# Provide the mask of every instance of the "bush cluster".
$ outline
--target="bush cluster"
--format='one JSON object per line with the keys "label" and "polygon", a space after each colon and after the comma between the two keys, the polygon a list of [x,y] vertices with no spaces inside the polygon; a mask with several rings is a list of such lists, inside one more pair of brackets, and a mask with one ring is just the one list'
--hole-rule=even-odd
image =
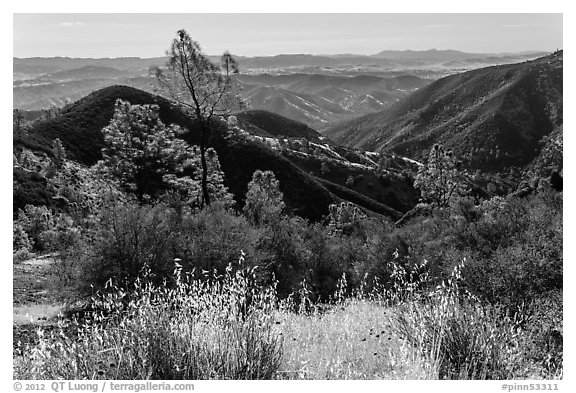
{"label": "bush cluster", "polygon": [[[277,279],[279,296],[286,296],[298,289],[305,279],[316,299],[327,300],[336,289],[336,283],[344,274],[351,290],[362,286],[368,291],[376,282],[390,286],[391,261],[410,267],[419,266],[425,259],[427,272],[438,283],[449,275],[453,268],[464,259],[469,260],[463,272],[468,291],[490,303],[507,303],[512,307],[517,303],[530,300],[552,290],[562,290],[562,198],[551,192],[544,192],[524,199],[496,197],[478,205],[467,199],[458,199],[448,208],[434,209],[428,217],[417,216],[398,227],[385,220],[368,216],[352,204],[334,205],[324,223],[313,223],[296,216],[288,216],[282,212],[284,201],[272,174],[255,173],[250,186],[244,211],[240,213],[218,204],[194,213],[188,213],[173,203],[161,202],[146,204],[108,200],[101,210],[94,233],[84,250],[82,274],[87,284],[100,287],[112,277],[123,285],[129,285],[144,268],[149,268],[159,282],[170,275],[174,258],[180,259],[185,270],[221,271],[234,262],[241,249],[251,264],[260,266],[259,280],[267,285]],[[39,230],[26,231],[33,241],[49,238],[50,231],[42,238],[35,235]]]}
{"label": "bush cluster", "polygon": [[13,252],[19,252],[28,251],[43,252],[62,251],[75,244],[76,239],[79,237],[79,230],[75,226],[71,217],[63,213],[56,213],[45,206],[40,206],[26,205],[25,210],[19,210],[17,219],[13,224]]}

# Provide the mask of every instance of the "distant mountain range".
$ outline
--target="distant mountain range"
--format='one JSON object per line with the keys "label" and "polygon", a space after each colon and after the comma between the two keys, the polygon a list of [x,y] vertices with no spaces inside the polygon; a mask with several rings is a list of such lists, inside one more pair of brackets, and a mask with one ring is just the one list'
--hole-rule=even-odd
{"label": "distant mountain range", "polygon": [[[469,53],[453,50],[438,50],[432,49],[424,51],[394,51],[386,50],[372,56],[347,54],[339,55],[282,54],[281,55],[252,57],[236,56],[242,69],[267,69],[314,66],[319,67],[328,67],[350,65],[410,66],[414,61],[418,65],[440,64],[458,60],[475,60],[498,59],[503,63],[520,61],[545,55],[547,52],[532,52],[489,54],[481,54]],[[165,64],[166,57],[141,58],[137,57],[106,58],[34,57],[30,58],[13,58],[13,74],[32,74],[39,75],[88,66],[101,66],[115,68],[121,70],[141,71],[146,72],[150,66]],[[213,60],[218,60],[218,56],[212,56]]]}
{"label": "distant mountain range", "polygon": [[435,61],[438,62],[444,62],[460,60],[481,59],[498,58],[502,59],[511,58],[516,59],[528,56],[541,56],[547,53],[546,52],[536,51],[528,51],[517,53],[494,53],[490,54],[482,53],[470,53],[454,50],[443,50],[431,49],[423,51],[403,50],[384,50],[372,56],[381,59],[406,60],[417,60],[429,62]]}
{"label": "distant mountain range", "polygon": [[539,155],[541,139],[563,124],[563,51],[524,63],[488,67],[446,77],[425,86],[381,111],[363,116],[334,126],[325,131],[324,135],[338,143],[357,148],[377,151],[392,152],[418,159],[424,156],[434,144],[441,143],[453,150],[471,167],[477,167],[486,170],[500,170],[509,166],[524,166]]}
{"label": "distant mountain range", "polygon": [[165,62],[166,58],[162,57],[150,58],[143,59],[138,57],[106,58],[81,58],[59,57],[51,57],[47,58],[41,57],[34,57],[32,58],[13,58],[13,74],[15,80],[34,78],[42,75],[51,74],[59,71],[63,71],[90,66],[114,68],[118,70],[129,71],[133,74],[146,75],[150,66],[159,65]]}
{"label": "distant mountain range", "polygon": [[[238,57],[242,72],[237,78],[243,87],[244,98],[250,102],[252,109],[267,110],[307,124],[320,131],[339,122],[381,110],[419,88],[442,76],[489,65],[516,62],[534,58],[538,53],[504,54],[473,54],[456,51],[384,51],[374,56],[348,55],[337,55],[323,56],[293,54],[263,57]],[[143,59],[135,57],[99,59],[57,57],[53,58],[13,58],[13,87],[14,107],[27,110],[37,110],[53,106],[60,107],[103,87],[121,84],[153,92],[153,79],[148,75],[150,66],[165,64],[165,57]]]}

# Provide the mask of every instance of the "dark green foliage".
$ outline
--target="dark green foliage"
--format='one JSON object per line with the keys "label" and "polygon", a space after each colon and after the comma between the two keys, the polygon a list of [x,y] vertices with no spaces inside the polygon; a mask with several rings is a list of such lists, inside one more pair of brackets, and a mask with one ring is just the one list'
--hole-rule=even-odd
{"label": "dark green foliage", "polygon": [[152,276],[159,282],[170,275],[174,268],[173,262],[175,257],[176,232],[174,227],[170,226],[168,221],[169,211],[166,207],[160,204],[156,206],[139,206],[132,204],[110,204],[102,209],[100,220],[100,226],[84,259],[82,268],[86,286],[93,285],[97,288],[101,288],[111,279],[120,286],[130,285],[145,269],[150,269]]}
{"label": "dark green foliage", "polygon": [[457,163],[452,151],[445,151],[442,145],[436,144],[431,150],[427,162],[419,169],[415,179],[414,186],[420,190],[422,200],[427,203],[431,203],[437,207],[445,207],[449,206],[452,198],[464,194],[461,177],[457,167]]}
{"label": "dark green foliage", "polygon": [[562,290],[563,264],[562,219],[562,196],[551,192],[545,192],[525,200],[513,199],[502,201],[499,207],[490,206],[483,209],[485,219],[481,220],[462,236],[465,241],[482,245],[474,249],[473,258],[466,271],[471,288],[491,301],[510,302],[514,303],[533,298],[550,290]]}
{"label": "dark green foliage", "polygon": [[[377,213],[390,215],[382,212],[388,207],[389,212],[393,214],[400,212],[404,213],[414,207],[418,201],[418,193],[412,184],[414,179],[403,177],[395,168],[393,172],[388,173],[386,179],[375,172],[370,165],[360,160],[352,154],[347,154],[352,158],[352,162],[360,161],[365,167],[352,167],[349,162],[326,158],[321,155],[302,156],[286,152],[284,155],[305,171],[319,178],[323,185],[340,198],[353,202]],[[335,146],[330,146],[331,150],[335,150]],[[343,149],[339,149],[339,154],[343,153]],[[387,207],[376,207],[383,204]],[[351,193],[344,189],[348,188]]]}
{"label": "dark green foliage", "polygon": [[295,121],[268,111],[260,110],[250,110],[243,112],[237,113],[236,116],[242,128],[246,128],[252,125],[266,132],[266,136],[279,137],[281,136],[291,138],[305,138],[311,141],[319,141],[320,134],[306,124]]}
{"label": "dark green foliage", "polygon": [[17,222],[13,222],[13,251],[16,252],[21,250],[25,250],[30,251],[33,247],[33,241],[29,237],[27,233],[21,223]]}
{"label": "dark green foliage", "polygon": [[19,209],[24,209],[25,205],[44,206],[53,206],[54,202],[52,198],[55,196],[53,189],[49,186],[46,178],[39,173],[26,171],[20,168],[13,168],[13,179],[14,183],[13,192],[13,213],[16,214]]}
{"label": "dark green foliage", "polygon": [[257,257],[256,243],[258,238],[262,235],[262,231],[250,225],[248,221],[241,215],[237,215],[227,210],[220,204],[216,203],[194,215],[186,215],[178,226],[178,239],[175,245],[174,256],[181,259],[180,263],[185,270],[191,271],[192,269],[223,272],[229,264],[237,268],[240,252],[244,253],[249,263],[253,264]]}
{"label": "dark green foliage", "polygon": [[263,172],[258,170],[254,172],[251,182],[248,185],[248,190],[246,195],[246,199],[243,211],[245,215],[253,225],[258,225],[265,224],[279,219],[285,206],[282,193],[280,191],[279,184],[273,172],[267,171]]}
{"label": "dark green foliage", "polygon": [[349,201],[371,211],[394,220],[399,219],[402,215],[402,213],[388,206],[378,202],[358,192],[354,191],[349,188],[331,182],[327,180],[318,178],[317,180],[331,192],[341,199]]}
{"label": "dark green foliage", "polygon": [[305,173],[288,160],[272,150],[246,140],[239,139],[214,146],[218,154],[227,185],[231,193],[235,195],[238,203],[237,208],[243,208],[244,200],[238,200],[240,196],[246,195],[247,186],[256,170],[267,171],[273,171],[280,184],[280,189],[284,195],[287,211],[315,221],[319,220],[328,213],[328,206],[336,201],[334,195],[313,178]]}

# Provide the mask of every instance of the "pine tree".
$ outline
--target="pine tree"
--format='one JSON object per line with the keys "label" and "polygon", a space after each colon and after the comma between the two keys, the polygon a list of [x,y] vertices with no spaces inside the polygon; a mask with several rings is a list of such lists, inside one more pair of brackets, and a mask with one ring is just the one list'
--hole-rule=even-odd
{"label": "pine tree", "polygon": [[248,190],[246,196],[246,202],[243,210],[245,215],[252,224],[259,225],[269,223],[279,218],[285,206],[282,193],[279,187],[279,183],[273,172],[269,171],[262,172],[258,170],[254,172],[252,179],[248,185]]}
{"label": "pine tree", "polygon": [[[119,182],[124,189],[135,194],[141,203],[148,196],[155,197],[167,191],[175,191],[186,204],[203,207],[201,159],[198,146],[191,146],[179,137],[184,131],[176,125],[165,126],[159,118],[159,107],[155,105],[134,105],[122,100],[117,100],[114,115],[109,125],[103,129],[105,144],[102,161],[98,163],[98,168]],[[233,195],[229,193],[224,183],[224,176],[215,150],[208,148],[207,153],[207,189],[214,200],[222,201],[227,207],[234,203]]]}
{"label": "pine tree", "polygon": [[193,165],[195,156],[191,146],[176,136],[183,131],[176,125],[167,126],[162,123],[159,117],[159,107],[155,105],[132,105],[128,102],[118,99],[116,103],[114,115],[109,125],[102,130],[104,135],[105,145],[102,150],[103,158],[98,165],[100,169],[120,182],[121,186],[127,190],[136,194],[139,201],[143,201],[145,195],[153,196],[160,191],[170,188],[193,188],[193,181],[187,173],[195,171]]}
{"label": "pine tree", "polygon": [[13,109],[13,133],[15,140],[19,142],[22,141],[24,134],[24,117],[22,111],[18,109]]}
{"label": "pine tree", "polygon": [[56,167],[57,168],[61,168],[67,156],[63,145],[60,139],[58,138],[57,138],[53,140],[52,145],[52,150],[54,155],[54,159],[53,161]]}
{"label": "pine tree", "polygon": [[457,168],[457,162],[451,150],[445,151],[442,145],[437,144],[431,149],[427,164],[419,168],[414,184],[416,188],[420,189],[422,201],[431,203],[439,207],[445,207],[449,206],[450,201],[455,195],[463,192],[461,176]]}
{"label": "pine tree", "polygon": [[164,94],[184,111],[197,119],[201,133],[200,138],[201,187],[203,195],[202,200],[204,205],[209,205],[212,200],[208,184],[208,169],[207,150],[211,135],[211,131],[215,117],[229,115],[233,110],[241,109],[244,105],[239,93],[239,84],[232,78],[233,74],[238,73],[238,64],[229,52],[224,52],[219,66],[213,63],[203,52],[199,44],[190,38],[189,34],[184,30],[178,30],[177,38],[173,40],[168,55],[168,63],[163,67],[157,67],[153,69],[157,81]]}

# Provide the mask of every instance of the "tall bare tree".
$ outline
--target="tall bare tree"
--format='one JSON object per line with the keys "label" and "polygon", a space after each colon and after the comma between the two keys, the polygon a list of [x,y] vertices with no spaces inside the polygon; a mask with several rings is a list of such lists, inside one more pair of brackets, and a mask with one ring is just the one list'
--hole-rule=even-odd
{"label": "tall bare tree", "polygon": [[183,110],[197,119],[201,133],[200,138],[200,145],[202,176],[201,184],[203,197],[203,204],[209,205],[211,201],[208,184],[208,166],[206,158],[214,117],[228,115],[234,111],[243,108],[244,104],[239,94],[239,86],[232,76],[239,71],[237,62],[227,50],[222,56],[220,65],[214,64],[203,52],[199,44],[190,38],[189,34],[184,30],[179,30],[167,54],[169,58],[165,66],[152,68],[158,83],[163,93]]}

